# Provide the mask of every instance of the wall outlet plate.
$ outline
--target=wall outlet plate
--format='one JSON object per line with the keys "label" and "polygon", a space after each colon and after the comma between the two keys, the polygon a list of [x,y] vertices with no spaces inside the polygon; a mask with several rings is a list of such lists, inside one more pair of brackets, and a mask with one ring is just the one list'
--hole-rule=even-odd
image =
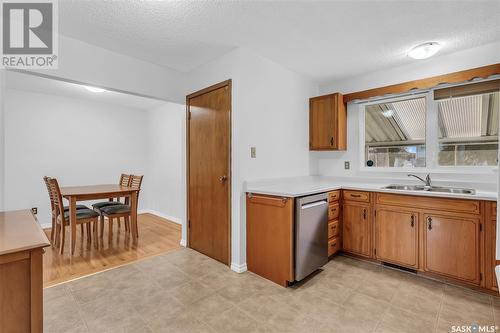
{"label": "wall outlet plate", "polygon": [[32,209],[31,207],[32,213],[36,215],[38,212],[38,208],[37,207],[33,207]]}
{"label": "wall outlet plate", "polygon": [[251,158],[256,158],[256,147],[251,147]]}
{"label": "wall outlet plate", "polygon": [[344,168],[347,170],[351,169],[350,168],[350,161],[345,161],[344,164]]}

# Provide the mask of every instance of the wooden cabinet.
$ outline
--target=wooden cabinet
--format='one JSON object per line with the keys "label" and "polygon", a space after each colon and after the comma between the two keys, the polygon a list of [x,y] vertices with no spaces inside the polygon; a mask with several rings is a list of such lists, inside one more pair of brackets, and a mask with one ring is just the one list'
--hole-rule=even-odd
{"label": "wooden cabinet", "polygon": [[248,270],[268,279],[283,286],[287,286],[289,282],[294,281],[293,258],[293,248],[294,200],[291,198],[286,198],[271,196],[248,194],[246,199],[247,223],[246,229],[247,237],[247,262]]}
{"label": "wooden cabinet", "polygon": [[328,257],[336,253],[340,250],[342,239],[341,235],[340,228],[341,223],[339,218],[340,214],[340,205],[339,201],[340,197],[340,191],[332,191],[328,193],[328,220]]}
{"label": "wooden cabinet", "polygon": [[485,287],[491,290],[498,291],[498,287],[497,280],[495,272],[495,267],[500,264],[500,260],[496,260],[496,240],[497,204],[496,202],[486,202],[485,235]]}
{"label": "wooden cabinet", "polygon": [[358,204],[356,203],[345,202],[343,205],[342,226],[343,224],[342,233],[342,248],[344,251],[363,256],[370,257],[371,255],[371,237],[370,214],[370,209],[369,205]]}
{"label": "wooden cabinet", "polygon": [[376,211],[375,226],[375,256],[378,260],[412,268],[418,267],[418,213],[413,212],[400,209],[381,208]]}
{"label": "wooden cabinet", "polygon": [[438,214],[424,214],[424,221],[425,225],[423,250],[424,256],[424,270],[430,272],[461,280],[470,283],[479,284],[480,280],[480,219],[468,217],[455,217],[442,213]]}
{"label": "wooden cabinet", "polygon": [[347,150],[347,132],[346,109],[342,95],[338,93],[328,95],[315,97],[310,99],[309,118],[309,146],[310,150]]}
{"label": "wooden cabinet", "polygon": [[43,265],[42,261],[43,247],[49,246],[50,244],[39,224],[29,210],[0,212],[0,332],[43,332]]}

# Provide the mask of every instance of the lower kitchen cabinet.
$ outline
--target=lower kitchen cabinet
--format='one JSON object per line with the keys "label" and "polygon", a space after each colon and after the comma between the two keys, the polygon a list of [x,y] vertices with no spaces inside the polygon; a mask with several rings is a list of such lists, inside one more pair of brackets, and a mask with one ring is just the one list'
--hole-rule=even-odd
{"label": "lower kitchen cabinet", "polygon": [[382,208],[376,210],[375,227],[375,258],[378,260],[417,269],[418,263],[418,213],[410,211],[396,209]]}
{"label": "lower kitchen cabinet", "polygon": [[500,260],[496,260],[496,223],[497,215],[496,206],[497,206],[496,202],[486,202],[485,237],[485,287],[491,290],[498,291],[498,287],[497,280],[495,272],[495,267],[500,264]]}
{"label": "lower kitchen cabinet", "polygon": [[363,256],[370,257],[371,255],[371,236],[370,213],[370,209],[369,205],[364,205],[344,202],[343,206],[342,231],[342,247],[343,251]]}
{"label": "lower kitchen cabinet", "polygon": [[246,234],[247,232],[247,262],[248,270],[268,279],[283,286],[294,280],[293,256],[294,214],[294,199],[288,198],[260,195],[252,195],[248,194],[246,202],[247,220]]}
{"label": "lower kitchen cabinet", "polygon": [[468,217],[455,217],[441,213],[439,214],[424,214],[424,220],[425,226],[424,233],[424,270],[460,280],[470,283],[479,284],[480,280],[480,219]]}

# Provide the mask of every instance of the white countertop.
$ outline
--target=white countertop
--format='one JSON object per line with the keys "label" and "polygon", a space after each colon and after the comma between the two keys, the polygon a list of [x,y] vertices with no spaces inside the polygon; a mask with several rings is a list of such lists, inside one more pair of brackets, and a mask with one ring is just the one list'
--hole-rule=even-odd
{"label": "white countertop", "polygon": [[[498,196],[498,192],[476,190],[476,194],[472,195],[468,194],[447,193],[385,189],[383,187],[396,183],[397,184],[402,183],[396,181],[392,183],[382,182],[376,180],[370,181],[357,181],[353,179],[332,177],[312,176],[304,177],[287,178],[271,180],[247,182],[245,191],[250,193],[288,197],[297,197],[340,189],[344,189],[368,191],[413,195],[439,197],[468,199],[475,200],[487,200],[496,201]],[[418,184],[409,181],[402,184]]]}

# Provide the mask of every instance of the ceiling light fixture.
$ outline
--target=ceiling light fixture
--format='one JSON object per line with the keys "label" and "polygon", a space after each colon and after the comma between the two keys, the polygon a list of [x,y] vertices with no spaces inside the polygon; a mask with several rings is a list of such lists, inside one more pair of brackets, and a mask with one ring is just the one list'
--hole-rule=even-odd
{"label": "ceiling light fixture", "polygon": [[104,89],[90,86],[84,86],[86,89],[94,93],[101,93],[107,90]]}
{"label": "ceiling light fixture", "polygon": [[408,56],[415,59],[425,59],[430,57],[434,55],[440,50],[441,46],[439,43],[435,42],[428,42],[416,46],[411,49],[408,53]]}

